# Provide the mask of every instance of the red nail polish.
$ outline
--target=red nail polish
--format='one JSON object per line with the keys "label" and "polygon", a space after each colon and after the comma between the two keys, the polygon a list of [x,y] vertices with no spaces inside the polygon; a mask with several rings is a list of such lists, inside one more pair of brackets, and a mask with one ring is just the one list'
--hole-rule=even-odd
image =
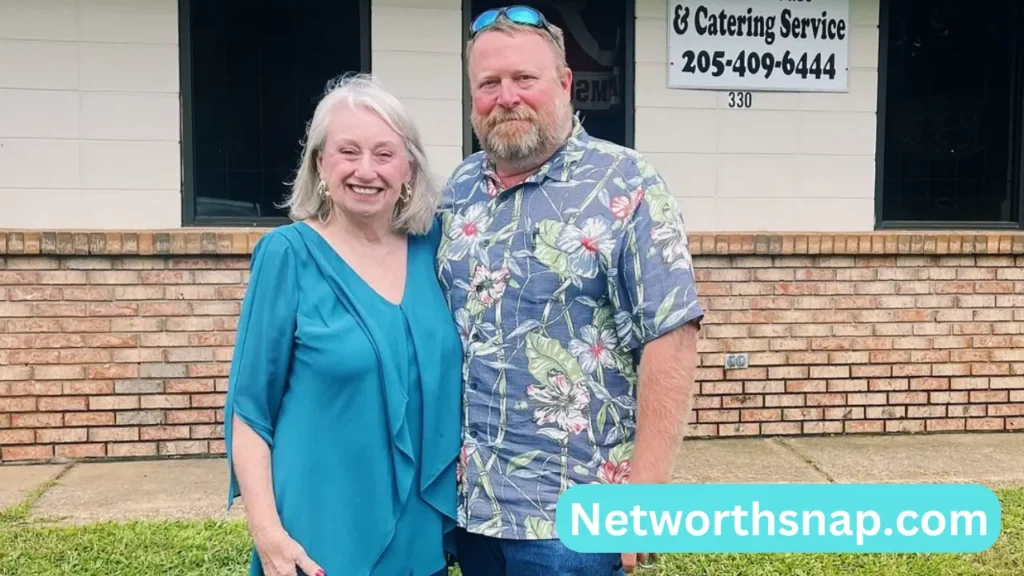
{"label": "red nail polish", "polygon": [[321,569],[316,573],[316,576],[326,576],[325,570]]}

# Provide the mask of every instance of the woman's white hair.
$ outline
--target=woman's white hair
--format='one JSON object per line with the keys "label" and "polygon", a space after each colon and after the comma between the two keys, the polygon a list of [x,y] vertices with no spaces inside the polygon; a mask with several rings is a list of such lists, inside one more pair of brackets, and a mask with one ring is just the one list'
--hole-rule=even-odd
{"label": "woman's white hair", "polygon": [[320,179],[317,166],[318,156],[323,153],[330,117],[336,106],[364,107],[376,113],[403,139],[410,163],[411,176],[409,201],[396,203],[392,225],[395,230],[415,234],[424,234],[430,230],[440,201],[441,189],[435,184],[417,127],[404,105],[393,94],[382,88],[370,74],[346,74],[329,82],[307,127],[302,154],[295,178],[290,184],[291,192],[283,207],[289,208],[289,217],[296,221],[314,217],[326,219],[332,210],[331,202],[322,198],[317,190]]}

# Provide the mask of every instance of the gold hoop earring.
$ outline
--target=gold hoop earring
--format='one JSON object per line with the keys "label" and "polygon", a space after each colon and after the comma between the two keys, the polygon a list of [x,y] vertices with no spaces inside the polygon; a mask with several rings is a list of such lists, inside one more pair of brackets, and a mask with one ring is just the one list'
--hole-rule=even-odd
{"label": "gold hoop earring", "polygon": [[411,199],[411,189],[408,183],[403,183],[401,193],[400,198],[404,203],[408,203]]}
{"label": "gold hoop earring", "polygon": [[326,183],[322,178],[318,183],[316,190],[318,194],[322,200],[329,200],[329,195]]}

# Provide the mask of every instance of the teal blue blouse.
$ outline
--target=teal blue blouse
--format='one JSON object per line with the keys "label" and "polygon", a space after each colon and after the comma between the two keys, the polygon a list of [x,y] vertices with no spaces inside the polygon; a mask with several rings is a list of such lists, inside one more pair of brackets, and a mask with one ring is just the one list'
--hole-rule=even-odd
{"label": "teal blue blouse", "polygon": [[[440,231],[409,238],[407,276],[403,299],[397,306],[372,289],[313,228],[301,222],[271,230],[255,245],[250,278],[239,321],[224,416],[229,472],[229,508],[240,491],[232,466],[232,417],[237,414],[270,445],[274,496],[284,528],[329,575],[431,575],[444,568],[444,551],[450,551],[456,511],[455,463],[460,449],[460,419],[462,344],[438,284],[434,264]],[[250,574],[264,574],[254,550]]]}

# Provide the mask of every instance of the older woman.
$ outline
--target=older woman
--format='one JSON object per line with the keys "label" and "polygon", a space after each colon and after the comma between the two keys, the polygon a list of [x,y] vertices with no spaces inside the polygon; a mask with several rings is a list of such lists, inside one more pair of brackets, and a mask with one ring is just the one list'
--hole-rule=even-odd
{"label": "older woman", "polygon": [[242,496],[255,546],[250,573],[272,575],[428,575],[446,572],[446,554],[456,509],[455,463],[459,452],[461,342],[437,283],[433,256],[440,236],[433,217],[439,200],[417,131],[401,104],[366,76],[352,76],[331,87],[315,110],[288,205],[293,222],[261,237],[252,254],[251,276],[242,306],[227,395],[224,420],[230,474],[229,508],[235,497]]}

